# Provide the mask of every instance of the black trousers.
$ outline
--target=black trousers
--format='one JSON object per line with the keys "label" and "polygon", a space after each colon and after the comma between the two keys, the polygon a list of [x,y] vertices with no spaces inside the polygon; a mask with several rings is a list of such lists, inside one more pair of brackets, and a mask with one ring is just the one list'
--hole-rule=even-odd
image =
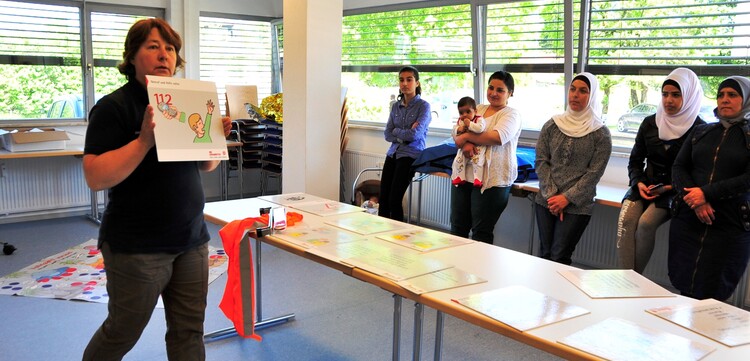
{"label": "black trousers", "polygon": [[381,177],[381,183],[379,205],[379,210],[378,215],[399,221],[404,221],[404,212],[402,203],[404,195],[415,173],[411,167],[415,159],[408,157],[397,158],[387,156],[385,160]]}

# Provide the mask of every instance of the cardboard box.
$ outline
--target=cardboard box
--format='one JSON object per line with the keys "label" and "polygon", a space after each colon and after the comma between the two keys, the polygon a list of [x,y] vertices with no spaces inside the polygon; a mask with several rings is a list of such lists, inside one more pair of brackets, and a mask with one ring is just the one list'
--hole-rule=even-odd
{"label": "cardboard box", "polygon": [[[9,151],[14,152],[40,151],[65,149],[66,143],[69,138],[66,131],[53,128],[35,128],[43,131],[28,132],[33,128],[16,128],[12,129],[0,129],[2,139],[3,147]],[[17,129],[17,132],[11,133],[14,129]]]}

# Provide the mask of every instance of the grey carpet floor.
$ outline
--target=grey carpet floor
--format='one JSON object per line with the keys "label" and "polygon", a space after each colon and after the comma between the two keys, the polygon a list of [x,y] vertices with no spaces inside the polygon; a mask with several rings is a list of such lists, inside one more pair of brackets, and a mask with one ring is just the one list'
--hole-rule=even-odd
{"label": "grey carpet floor", "polygon": [[[263,245],[263,316],[271,317],[294,313],[296,318],[291,322],[261,330],[262,342],[232,337],[206,343],[207,360],[358,360],[390,360],[392,355],[393,323],[393,299],[390,293],[326,267],[267,245]],[[106,304],[12,296],[0,296],[0,360],[79,360],[88,340],[106,316]],[[98,227],[82,216],[39,221],[0,224],[0,241],[12,244],[19,249],[11,256],[0,255],[0,277],[16,271],[46,257],[93,238],[97,238]],[[442,359],[447,361],[458,360],[558,360],[556,357],[446,315],[444,325]],[[164,340],[165,325],[163,309],[156,309],[140,340],[124,360],[166,360]],[[205,325],[206,333],[232,326],[218,308],[227,276],[222,276],[210,285]],[[402,304],[400,356],[402,360],[412,360],[414,303],[405,299]],[[432,360],[434,356],[435,324],[436,311],[425,308],[421,360]],[[217,227],[209,224],[213,246],[222,247]]]}

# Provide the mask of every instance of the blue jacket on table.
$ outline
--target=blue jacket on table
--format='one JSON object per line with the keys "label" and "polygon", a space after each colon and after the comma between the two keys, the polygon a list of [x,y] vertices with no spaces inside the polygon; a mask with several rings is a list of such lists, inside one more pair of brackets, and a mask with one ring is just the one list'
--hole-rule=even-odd
{"label": "blue jacket on table", "polygon": [[[392,143],[386,155],[395,158],[409,157],[416,159],[425,147],[426,136],[431,118],[431,111],[430,104],[417,94],[406,107],[399,101],[393,104],[384,132],[385,140]],[[420,124],[413,130],[412,125],[416,122]]]}

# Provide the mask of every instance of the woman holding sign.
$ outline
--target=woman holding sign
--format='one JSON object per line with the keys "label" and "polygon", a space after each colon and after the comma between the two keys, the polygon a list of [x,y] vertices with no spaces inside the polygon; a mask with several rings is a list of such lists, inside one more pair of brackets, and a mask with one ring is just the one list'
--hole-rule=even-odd
{"label": "woman holding sign", "polygon": [[[145,19],[135,23],[127,33],[122,63],[117,66],[127,79],[125,85],[100,100],[91,110],[84,148],[83,169],[88,184],[93,191],[109,189],[109,201],[103,215],[98,242],[106,266],[109,315],[90,341],[83,355],[84,360],[120,359],[134,346],[148,322],[159,297],[163,298],[167,327],[167,358],[177,360],[205,360],[203,341],[203,323],[206,304],[208,270],[207,243],[210,237],[203,219],[204,198],[199,171],[213,171],[220,161],[158,162],[154,136],[154,108],[150,105],[146,85],[146,74],[170,77],[185,63],[179,53],[183,43],[180,37],[163,19]],[[222,118],[224,132],[227,136],[231,128],[230,118]]]}

